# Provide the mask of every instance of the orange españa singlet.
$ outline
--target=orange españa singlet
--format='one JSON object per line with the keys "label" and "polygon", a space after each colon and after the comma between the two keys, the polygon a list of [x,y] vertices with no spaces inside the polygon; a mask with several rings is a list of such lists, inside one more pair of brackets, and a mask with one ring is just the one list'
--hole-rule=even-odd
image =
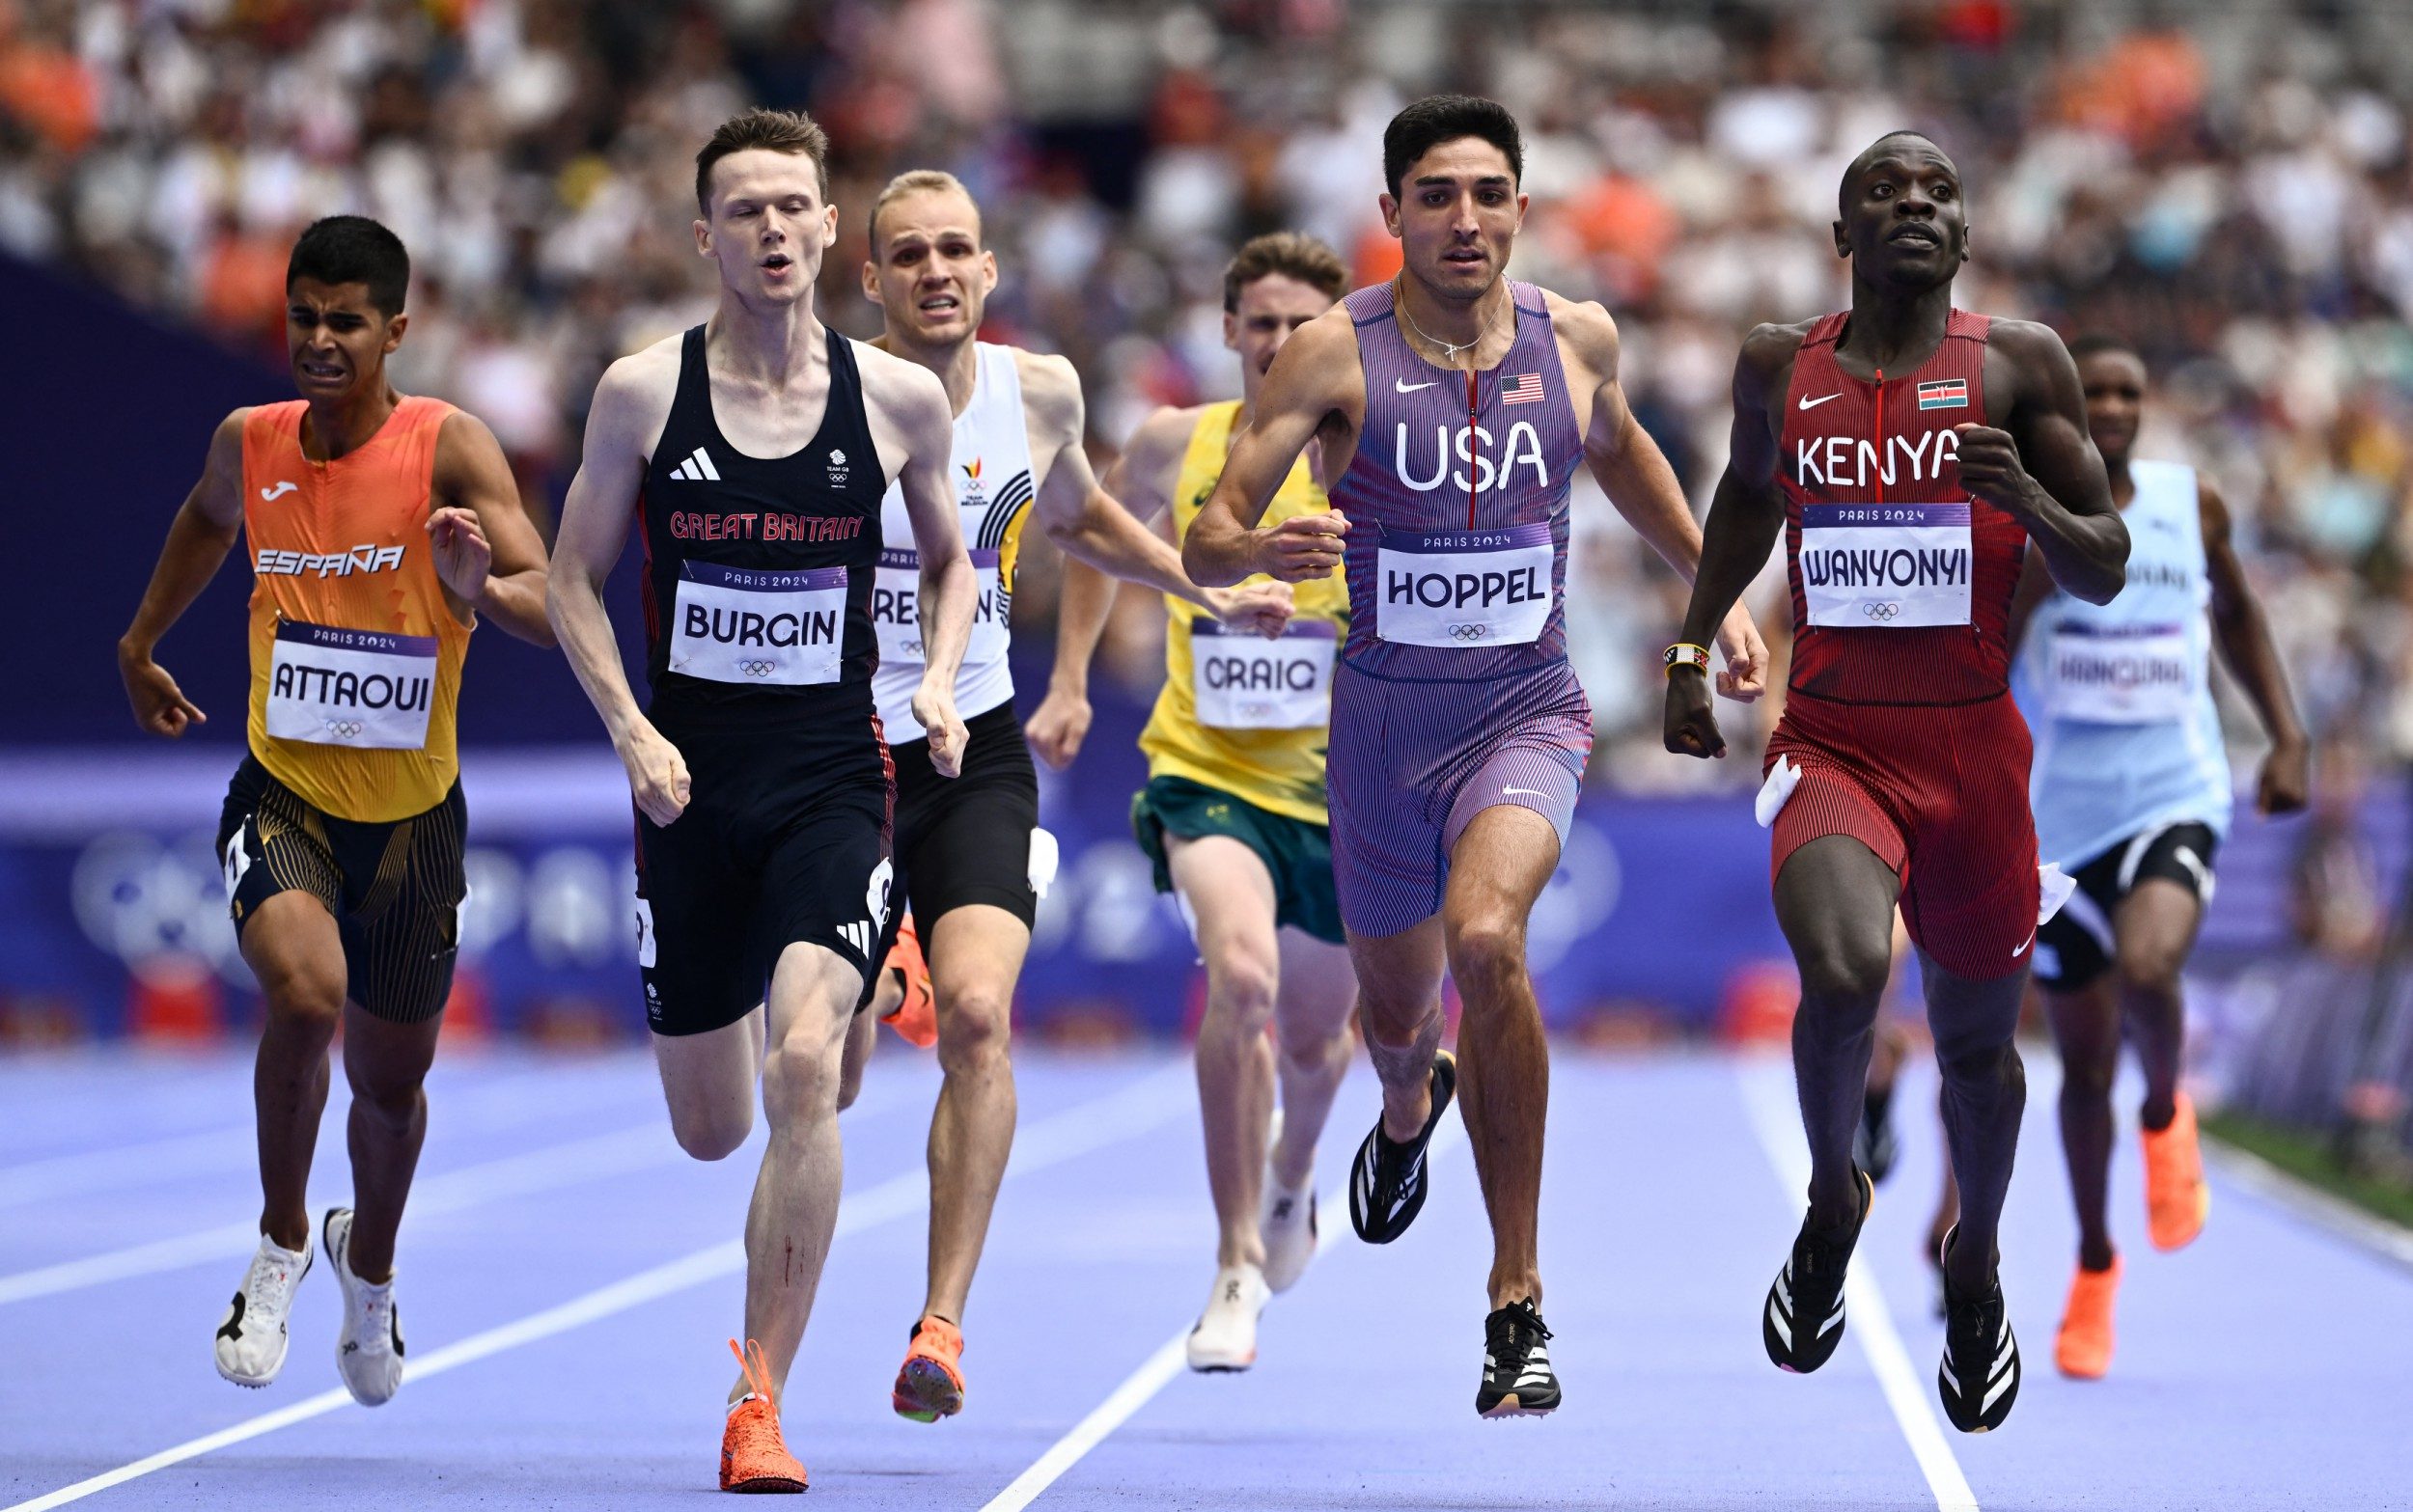
{"label": "orange espa\u00f1a singlet", "polygon": [[406,397],[369,441],[346,456],[322,463],[306,457],[300,440],[307,402],[294,400],[256,407],[243,424],[244,526],[256,577],[250,607],[251,691],[247,731],[250,750],[274,778],[326,814],[357,822],[385,823],[423,813],[443,802],[457,779],[456,701],[471,626],[455,618],[426,532],[438,434],[453,406],[430,398]]}

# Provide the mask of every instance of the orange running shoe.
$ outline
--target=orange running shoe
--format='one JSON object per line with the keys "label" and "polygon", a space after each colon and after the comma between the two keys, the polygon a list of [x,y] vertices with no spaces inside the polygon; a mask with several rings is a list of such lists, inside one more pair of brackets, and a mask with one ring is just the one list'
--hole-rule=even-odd
{"label": "orange running shoe", "polygon": [[753,1390],[728,1413],[721,1457],[720,1490],[740,1493],[801,1493],[807,1490],[807,1471],[785,1445],[766,1361],[759,1342],[749,1339],[742,1350],[734,1338],[729,1345],[737,1358]]}
{"label": "orange running shoe", "polygon": [[2176,1113],[2170,1124],[2161,1131],[2142,1130],[2150,1239],[2157,1249],[2167,1251],[2179,1250],[2197,1238],[2206,1219],[2210,1198],[2203,1168],[2196,1114],[2189,1097],[2181,1091],[2175,1097]]}
{"label": "orange running shoe", "polygon": [[959,1329],[935,1315],[921,1318],[914,1329],[909,1350],[892,1389],[892,1405],[899,1416],[927,1423],[961,1412],[965,1389],[958,1361],[964,1344]]}
{"label": "orange running shoe", "polygon": [[931,976],[910,914],[901,921],[897,940],[882,968],[897,975],[903,995],[897,1009],[881,1019],[905,1040],[918,1048],[929,1049],[936,1043],[937,1031]]}
{"label": "orange running shoe", "polygon": [[2105,1376],[2114,1351],[2114,1304],[2123,1266],[2117,1254],[2108,1270],[2097,1272],[2079,1267],[2074,1275],[2056,1339],[2055,1361],[2063,1374],[2073,1379],[2095,1380]]}

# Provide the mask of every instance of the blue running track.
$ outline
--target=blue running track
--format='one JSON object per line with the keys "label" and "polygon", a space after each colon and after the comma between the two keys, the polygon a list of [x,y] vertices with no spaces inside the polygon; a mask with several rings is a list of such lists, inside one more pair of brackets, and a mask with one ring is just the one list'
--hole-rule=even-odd
{"label": "blue running track", "polygon": [[[2074,1241],[2052,1120],[2053,1069],[2038,1064],[2004,1269],[2029,1373],[2008,1428],[1974,1440],[1938,1428],[1928,1276],[1917,1250],[1938,1168],[1932,1119],[1905,1117],[1905,1155],[1862,1243],[1847,1346],[1815,1378],[1782,1375],[1761,1354],[1757,1307],[1798,1222],[1799,1141],[1784,1065],[1706,1055],[1556,1059],[1542,1237],[1548,1317],[1567,1404],[1553,1419],[1485,1424],[1473,1416],[1488,1244],[1470,1162],[1453,1122],[1421,1223],[1388,1250],[1358,1245],[1329,1199],[1325,1254],[1264,1316],[1258,1367],[1242,1376],[1190,1377],[1177,1344],[1209,1284],[1213,1246],[1191,1082],[1178,1057],[1020,1054],[1021,1138],[967,1319],[968,1412],[934,1427],[895,1418],[886,1395],[921,1294],[924,1141],[935,1067],[886,1043],[846,1125],[848,1204],[784,1416],[818,1500],[864,1508],[1619,1508],[2355,1509],[2413,1505],[2405,1435],[2413,1268],[2219,1172],[2205,1237],[2176,1257],[2146,1246],[2133,1147],[2115,1173],[2116,1228],[2129,1258],[2113,1375],[2091,1385],[2059,1379],[2050,1349]],[[371,1413],[348,1403],[331,1365],[339,1300],[322,1273],[305,1282],[284,1379],[253,1393],[215,1378],[208,1344],[253,1245],[248,1059],[236,1054],[184,1058],[104,1049],[0,1062],[0,1508],[696,1507],[713,1483],[740,1287],[735,1240],[760,1145],[708,1167],[677,1151],[644,1054],[551,1059],[506,1052],[448,1056],[431,1080],[431,1132],[402,1245],[399,1297],[412,1373],[396,1402]],[[1343,1093],[1320,1170],[1332,1195],[1375,1105],[1363,1066]],[[314,1208],[346,1198],[340,1076],[314,1176]],[[1904,1109],[1931,1106],[1931,1083],[1906,1086]]]}

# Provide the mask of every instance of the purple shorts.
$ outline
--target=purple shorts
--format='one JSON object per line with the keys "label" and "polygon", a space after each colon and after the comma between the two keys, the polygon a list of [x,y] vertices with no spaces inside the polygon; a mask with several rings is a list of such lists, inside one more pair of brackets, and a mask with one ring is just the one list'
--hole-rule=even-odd
{"label": "purple shorts", "polygon": [[1558,662],[1516,676],[1479,682],[1394,680],[1356,671],[1344,659],[1335,672],[1328,775],[1334,873],[1342,920],[1350,934],[1378,938],[1410,928],[1441,910],[1452,848],[1477,813],[1497,804],[1528,808],[1547,817],[1565,844],[1593,739],[1592,709],[1570,666]]}

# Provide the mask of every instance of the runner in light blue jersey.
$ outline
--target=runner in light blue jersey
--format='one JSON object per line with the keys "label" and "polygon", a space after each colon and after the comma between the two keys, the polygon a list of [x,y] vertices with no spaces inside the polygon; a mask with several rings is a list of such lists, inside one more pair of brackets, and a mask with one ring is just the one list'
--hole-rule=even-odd
{"label": "runner in light blue jersey", "polygon": [[2104,1212],[2114,1120],[2109,1097],[2123,1033],[2137,1045],[2148,1086],[2140,1116],[2146,1161],[2149,1232],[2157,1249],[2179,1249],[2200,1231],[2207,1205],[2192,1109],[2179,1086],[2184,1018],[2179,976],[2212,889],[2212,857],[2232,819],[2231,776],[2207,674],[2215,640],[2272,742],[2260,781],[2257,806],[2267,815],[2301,810],[2308,790],[2307,746],[2264,617],[2231,544],[2228,510],[2210,482],[2183,464],[2131,458],[2147,383],[2143,359],[2119,342],[2095,338],[2074,345],[2094,435],[2132,538],[2124,591],[2100,607],[2054,591],[2032,559],[2014,611],[2014,642],[2025,624],[2013,686],[2036,737],[2031,791],[2041,856],[2074,876],[2078,891],[2038,935],[2035,977],[2043,988],[2065,1068],[2059,1113],[2081,1236],[2079,1262],[2055,1347],[2062,1373],[2086,1380],[2104,1374],[2113,1349],[2112,1308],[2121,1269]]}

